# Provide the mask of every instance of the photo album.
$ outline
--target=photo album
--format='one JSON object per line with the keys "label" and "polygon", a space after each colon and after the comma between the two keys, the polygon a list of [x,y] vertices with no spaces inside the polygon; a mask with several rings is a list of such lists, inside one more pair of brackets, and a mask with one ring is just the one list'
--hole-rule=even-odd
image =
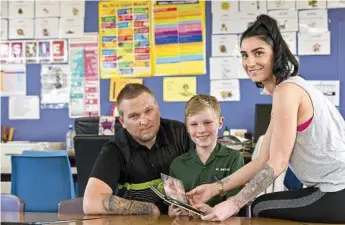
{"label": "photo album", "polygon": [[161,177],[163,184],[164,193],[163,193],[153,186],[149,186],[152,191],[158,196],[166,202],[173,205],[184,209],[188,211],[196,214],[200,216],[204,216],[204,213],[197,209],[192,207],[188,202],[185,191],[183,183],[181,180],[175,178],[162,173],[161,172]]}

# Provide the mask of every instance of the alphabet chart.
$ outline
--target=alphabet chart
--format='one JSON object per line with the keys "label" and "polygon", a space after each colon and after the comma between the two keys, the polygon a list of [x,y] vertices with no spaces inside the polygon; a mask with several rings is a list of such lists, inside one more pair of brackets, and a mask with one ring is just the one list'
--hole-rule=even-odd
{"label": "alphabet chart", "polygon": [[44,63],[42,64],[51,63],[68,63],[68,47],[67,40],[63,39],[54,39],[52,40],[38,40],[16,41],[5,41],[0,43],[0,62],[3,64],[12,64],[25,63],[29,64],[36,63]]}

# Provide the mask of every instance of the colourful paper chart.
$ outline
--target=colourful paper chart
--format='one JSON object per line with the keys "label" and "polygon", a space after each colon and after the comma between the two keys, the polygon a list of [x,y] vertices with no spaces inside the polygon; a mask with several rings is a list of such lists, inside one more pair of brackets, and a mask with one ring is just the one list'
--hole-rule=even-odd
{"label": "colourful paper chart", "polygon": [[155,68],[154,74],[159,75],[198,75],[206,73],[206,63],[205,44],[206,40],[205,31],[205,1],[194,1],[194,4],[189,1],[180,1],[179,4],[172,4],[177,2],[175,1],[160,1],[158,0],[154,2],[153,23],[154,40]]}
{"label": "colourful paper chart", "polygon": [[139,1],[123,1],[101,2],[99,4],[99,26],[100,48],[100,66],[101,78],[123,77],[121,78],[151,76],[153,72],[152,35],[152,29],[151,10],[152,12],[151,2],[147,0],[143,0]]}

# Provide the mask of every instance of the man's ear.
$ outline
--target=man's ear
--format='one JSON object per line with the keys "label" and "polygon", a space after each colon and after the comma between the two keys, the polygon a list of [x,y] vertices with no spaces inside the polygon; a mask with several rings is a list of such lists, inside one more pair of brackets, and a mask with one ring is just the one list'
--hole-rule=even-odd
{"label": "man's ear", "polygon": [[123,116],[119,116],[118,119],[119,117],[119,122],[120,122],[122,127],[125,129],[126,129],[126,126],[124,124],[124,120]]}
{"label": "man's ear", "polygon": [[159,105],[156,99],[154,99],[154,105],[156,105],[157,109],[159,109]]}
{"label": "man's ear", "polygon": [[154,100],[155,102],[155,104],[159,113],[159,116],[161,116],[160,108],[158,103],[156,99]]}
{"label": "man's ear", "polygon": [[219,122],[219,129],[221,129],[224,123],[224,117],[220,117]]}

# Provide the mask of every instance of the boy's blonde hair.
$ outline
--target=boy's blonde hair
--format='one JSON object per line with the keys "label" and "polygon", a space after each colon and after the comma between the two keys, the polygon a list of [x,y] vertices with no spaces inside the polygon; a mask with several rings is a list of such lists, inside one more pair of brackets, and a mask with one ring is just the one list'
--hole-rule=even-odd
{"label": "boy's blonde hair", "polygon": [[220,105],[217,99],[213,96],[203,94],[199,94],[194,96],[187,102],[187,103],[185,107],[185,122],[187,122],[187,118],[190,116],[192,116],[203,110],[207,108],[214,110],[214,111],[218,117],[219,118],[221,118],[221,110]]}

